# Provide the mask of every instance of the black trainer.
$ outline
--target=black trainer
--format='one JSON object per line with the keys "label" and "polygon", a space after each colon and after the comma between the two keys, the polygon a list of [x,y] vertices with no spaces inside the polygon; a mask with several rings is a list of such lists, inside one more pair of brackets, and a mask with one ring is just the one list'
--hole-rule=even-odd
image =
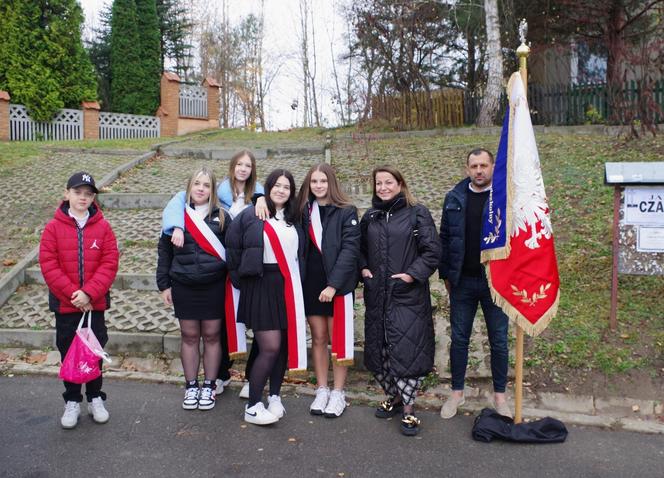
{"label": "black trainer", "polygon": [[403,404],[400,400],[398,403],[394,403],[393,399],[388,399],[381,402],[375,411],[375,416],[378,418],[389,418],[394,416],[398,413],[403,409]]}
{"label": "black trainer", "polygon": [[404,414],[401,421],[401,431],[403,435],[409,436],[413,436],[417,435],[419,431],[420,419],[411,414]]}

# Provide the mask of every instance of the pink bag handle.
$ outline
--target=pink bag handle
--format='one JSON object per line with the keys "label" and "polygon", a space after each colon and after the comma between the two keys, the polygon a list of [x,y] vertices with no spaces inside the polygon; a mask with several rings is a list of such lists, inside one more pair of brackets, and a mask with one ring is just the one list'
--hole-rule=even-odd
{"label": "pink bag handle", "polygon": [[[77,328],[77,332],[83,328],[84,322],[87,318],[86,324],[85,325],[89,332],[94,335],[92,331],[91,324],[92,311],[83,312],[82,316]],[[112,363],[112,359],[111,359],[109,354],[102,349],[98,350],[91,348],[95,354],[108,363]],[[96,339],[95,337],[95,342],[97,342]],[[85,342],[88,342],[86,339]],[[90,344],[86,344],[89,346]]]}

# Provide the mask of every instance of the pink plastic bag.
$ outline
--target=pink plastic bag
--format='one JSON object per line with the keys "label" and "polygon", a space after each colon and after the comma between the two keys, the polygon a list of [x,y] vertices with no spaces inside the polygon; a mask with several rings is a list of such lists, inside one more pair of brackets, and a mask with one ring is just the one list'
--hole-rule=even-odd
{"label": "pink plastic bag", "polygon": [[[58,377],[65,381],[80,384],[89,382],[100,376],[101,372],[99,364],[100,358],[112,362],[103,349],[93,332],[90,325],[91,316],[91,312],[86,312],[82,317],[71,345],[62,363]],[[87,326],[83,328],[83,323],[87,315]]]}

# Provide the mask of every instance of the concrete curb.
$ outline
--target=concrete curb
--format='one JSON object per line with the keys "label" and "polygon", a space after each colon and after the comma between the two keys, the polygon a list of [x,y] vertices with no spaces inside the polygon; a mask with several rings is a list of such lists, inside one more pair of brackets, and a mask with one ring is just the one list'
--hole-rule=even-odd
{"label": "concrete curb", "polygon": [[[551,417],[559,419],[567,425],[588,426],[650,434],[664,434],[664,424],[656,419],[636,418],[619,414],[604,414],[600,415],[576,412],[566,412],[555,409],[547,408],[542,404],[533,403],[529,406],[525,406],[522,410],[525,422],[547,417]],[[182,377],[174,374],[136,371],[132,370],[105,370],[104,378],[130,380],[137,380],[147,382],[177,384],[182,384]],[[27,363],[7,363],[0,368],[3,375],[33,375],[57,377],[59,370],[59,365],[38,365]],[[382,393],[366,390],[355,390],[349,387],[346,391],[347,400],[367,405],[378,402],[384,398]],[[432,409],[436,410],[440,408],[450,392],[441,394],[426,393],[416,399],[418,408]],[[459,408],[460,414],[473,415],[489,405],[484,397],[477,398],[467,398],[465,404]],[[315,396],[315,387],[286,381],[282,389],[285,395],[289,393],[297,395]],[[226,388],[237,391],[242,387],[243,382],[234,379]]]}
{"label": "concrete curb", "polygon": [[109,185],[117,179],[121,174],[138,165],[141,164],[154,157],[158,153],[155,151],[150,151],[116,168],[109,173],[105,176],[97,183],[99,189],[103,188]]}
{"label": "concrete curb", "polygon": [[[156,278],[154,273],[147,274],[133,273],[118,273],[111,289],[120,290],[131,290],[154,291],[158,290],[156,282]],[[30,267],[25,270],[25,284],[38,284],[45,285],[45,281],[39,268]]]}

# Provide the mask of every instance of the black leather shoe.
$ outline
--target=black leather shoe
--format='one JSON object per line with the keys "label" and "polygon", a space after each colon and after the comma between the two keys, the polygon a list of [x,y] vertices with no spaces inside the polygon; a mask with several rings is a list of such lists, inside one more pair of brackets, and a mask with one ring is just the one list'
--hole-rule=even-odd
{"label": "black leather shoe", "polygon": [[403,435],[410,436],[414,436],[418,434],[419,430],[420,420],[412,414],[406,414],[402,416],[401,425],[401,431]]}
{"label": "black leather shoe", "polygon": [[394,403],[393,398],[380,402],[380,403],[375,412],[375,416],[378,418],[389,418],[394,416],[398,413],[404,408],[402,402]]}

